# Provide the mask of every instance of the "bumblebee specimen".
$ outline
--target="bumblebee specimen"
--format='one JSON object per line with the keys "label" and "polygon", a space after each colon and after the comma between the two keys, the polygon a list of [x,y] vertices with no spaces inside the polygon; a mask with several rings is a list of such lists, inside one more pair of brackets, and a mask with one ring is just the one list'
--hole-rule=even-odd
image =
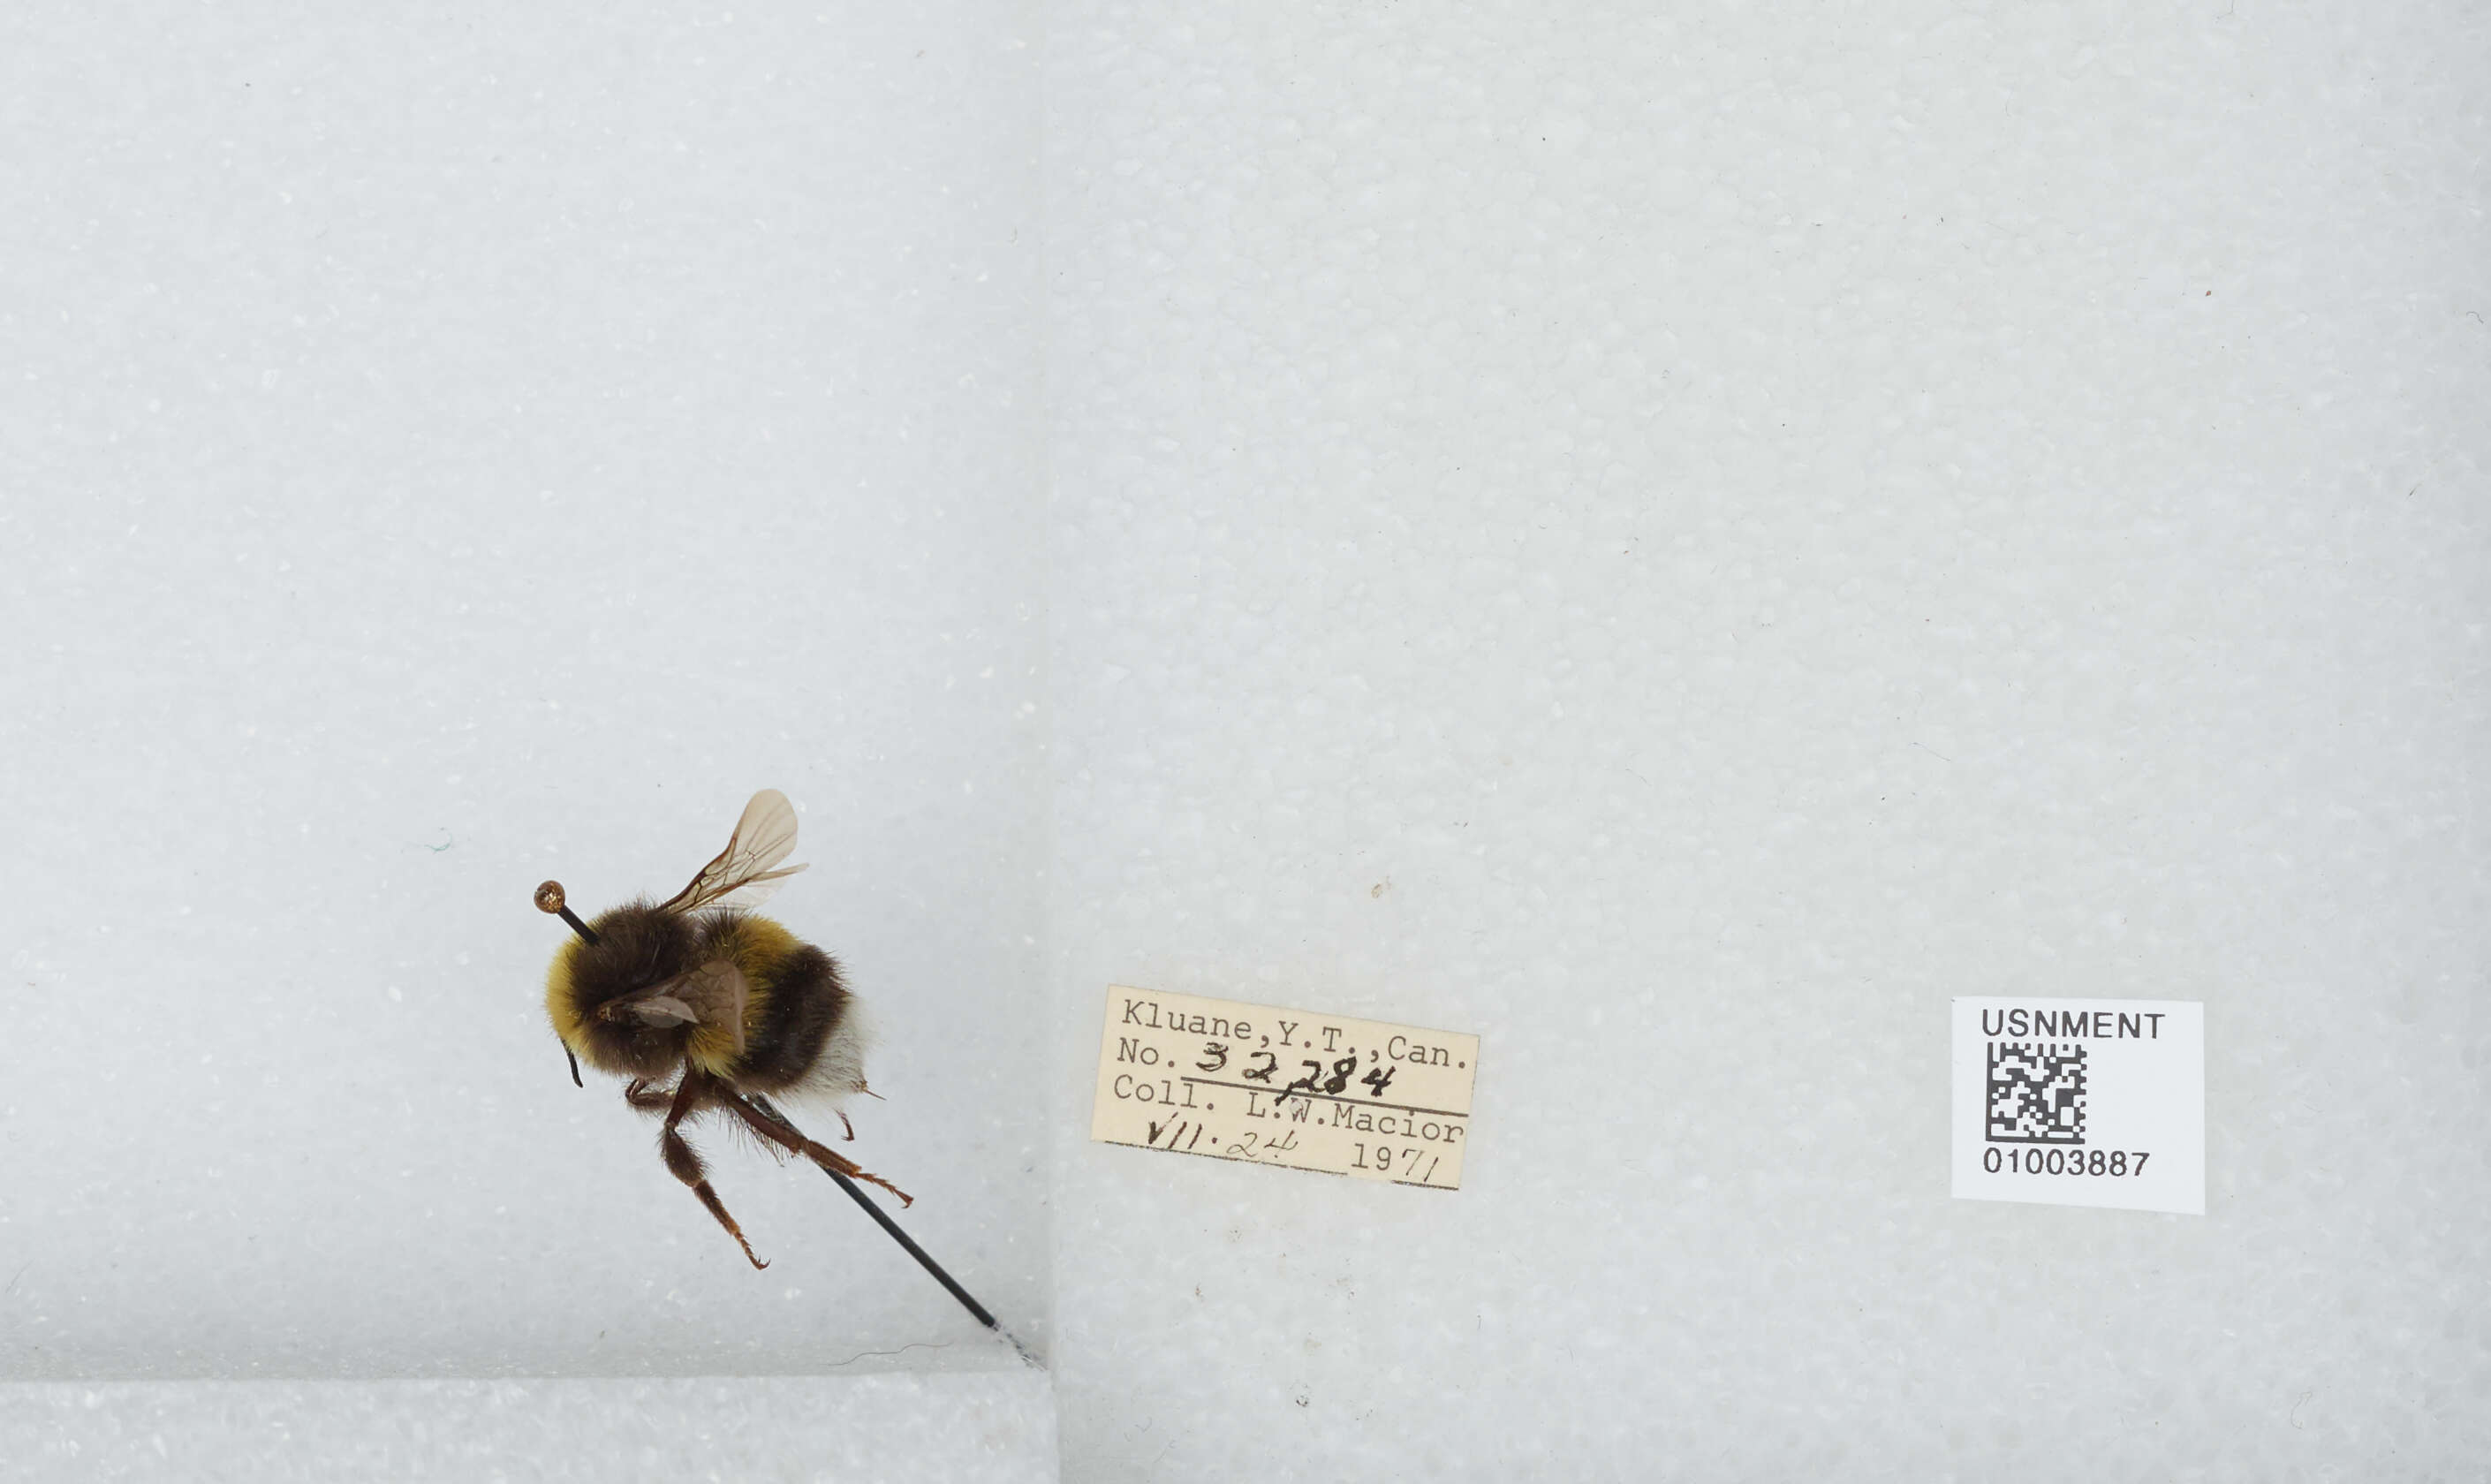
{"label": "bumblebee specimen", "polygon": [[749,913],[804,866],[779,866],[796,845],[797,818],[785,795],[769,789],[752,796],[724,850],[673,897],[656,905],[637,899],[583,922],[568,908],[560,883],[548,881],[536,889],[539,909],[562,917],[576,934],[555,956],[546,978],[545,1008],[579,1082],[578,1062],[630,1080],[623,1094],[632,1108],[664,1118],[659,1146],[665,1164],[737,1241],[756,1268],[764,1266],[711,1186],[702,1159],[681,1132],[686,1122],[713,1113],[747,1128],[777,1154],[801,1154],[829,1173],[872,1182],[910,1202],[906,1193],[804,1134],[772,1101],[777,1096],[837,1105],[853,1093],[865,1093],[860,1016],[834,959],[775,921]]}

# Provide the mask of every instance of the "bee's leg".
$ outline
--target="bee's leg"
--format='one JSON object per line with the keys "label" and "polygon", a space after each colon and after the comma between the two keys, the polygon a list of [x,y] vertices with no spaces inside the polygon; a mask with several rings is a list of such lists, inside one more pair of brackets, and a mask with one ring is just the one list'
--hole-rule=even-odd
{"label": "bee's leg", "polygon": [[[853,1142],[854,1138],[853,1126],[842,1110],[834,1109],[841,1120],[847,1141]],[[856,1085],[856,1091],[882,1101],[881,1094],[874,1092],[861,1078]]]}
{"label": "bee's leg", "polygon": [[660,1152],[669,1170],[693,1192],[712,1215],[736,1239],[756,1270],[770,1266],[754,1254],[743,1233],[707,1181],[705,1168],[695,1150],[680,1133],[678,1125],[690,1114],[703,1106],[699,1079],[688,1072],[678,1087],[660,1137]]}
{"label": "bee's leg", "polygon": [[626,1100],[633,1108],[645,1113],[666,1112],[672,1105],[676,1090],[652,1087],[648,1079],[635,1078],[623,1090]]}
{"label": "bee's leg", "polygon": [[794,1152],[802,1153],[822,1169],[877,1185],[898,1197],[904,1206],[913,1205],[913,1197],[880,1177],[865,1171],[859,1165],[806,1136],[775,1108],[756,1104],[730,1090],[723,1090],[718,1094],[721,1104],[763,1137]]}

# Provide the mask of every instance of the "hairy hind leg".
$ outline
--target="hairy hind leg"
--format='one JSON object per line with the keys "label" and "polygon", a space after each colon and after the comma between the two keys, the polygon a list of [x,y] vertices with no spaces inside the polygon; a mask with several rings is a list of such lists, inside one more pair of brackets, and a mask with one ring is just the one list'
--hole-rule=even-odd
{"label": "hairy hind leg", "polygon": [[696,1076],[688,1072],[675,1093],[659,1141],[661,1155],[671,1173],[693,1191],[702,1204],[738,1243],[755,1269],[764,1269],[770,1265],[756,1257],[739,1227],[709,1184],[704,1165],[695,1150],[680,1133],[678,1125],[705,1103]]}
{"label": "hairy hind leg", "polygon": [[882,1178],[865,1171],[857,1164],[806,1136],[775,1108],[764,1102],[758,1105],[728,1089],[718,1093],[719,1104],[737,1116],[761,1136],[794,1152],[802,1153],[825,1171],[876,1184],[898,1197],[905,1206],[913,1205],[913,1197]]}

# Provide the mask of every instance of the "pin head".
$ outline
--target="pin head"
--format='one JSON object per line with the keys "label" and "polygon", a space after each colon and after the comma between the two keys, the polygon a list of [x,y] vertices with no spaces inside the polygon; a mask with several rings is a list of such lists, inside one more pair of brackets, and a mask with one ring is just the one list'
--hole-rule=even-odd
{"label": "pin head", "polygon": [[599,937],[567,905],[564,889],[559,882],[547,880],[535,889],[534,900],[540,911],[560,917],[581,940],[593,947],[599,943]]}
{"label": "pin head", "polygon": [[[565,891],[558,881],[547,880],[536,888],[533,899],[541,912],[561,917],[584,942],[593,946],[598,943],[597,937],[567,906]],[[566,1055],[575,1086],[583,1086],[575,1056],[566,1042]]]}

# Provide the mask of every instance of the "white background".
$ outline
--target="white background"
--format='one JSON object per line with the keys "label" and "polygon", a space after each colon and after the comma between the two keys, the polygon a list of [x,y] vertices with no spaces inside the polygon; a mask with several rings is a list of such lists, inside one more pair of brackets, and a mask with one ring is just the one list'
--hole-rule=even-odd
{"label": "white background", "polygon": [[773,1267],[759,1275],[657,1159],[654,1129],[603,1080],[575,1091],[541,1009],[543,968],[566,931],[529,902],[538,881],[558,876],[583,910],[677,887],[718,849],[754,788],[780,787],[802,807],[802,875],[773,910],[839,955],[887,1033],[859,1120],[861,1160],[920,1196],[911,1229],[1000,1311],[1039,1318],[1044,1304],[1041,1139],[1027,1116],[1040,895],[1038,461],[1034,76],[985,11],[910,21],[573,6],[366,22],[262,6],[104,19],[73,6],[21,12],[0,60],[8,130],[0,540],[15,557],[4,597],[9,1032],[0,1116],[11,1178],[0,1237],[0,1371],[16,1378],[806,1372],[923,1341],[933,1364],[986,1351],[979,1328],[820,1178],[712,1137],[720,1193]]}
{"label": "white background", "polygon": [[[346,23],[246,5],[126,18],[21,8],[1,49],[0,536],[1,794],[9,834],[0,1355],[11,1377],[730,1373],[986,1366],[994,1351],[822,1185],[738,1152],[721,1188],[777,1266],[757,1278],[656,1163],[645,1123],[567,1081],[536,1003],[557,930],[525,898],[548,875],[587,904],[681,884],[758,785],[797,798],[814,868],[779,905],[844,958],[889,1028],[859,1150],[923,1196],[911,1225],[1049,1351],[1065,1474],[1081,1478],[2114,1476],[2454,1471],[2487,1454],[2486,1212],[2481,611],[2491,299],[2480,245],[2491,36],[2470,6],[2167,8],[1105,6],[717,13],[577,7]],[[1464,1190],[1451,1197],[1087,1144],[1100,991],[1114,981],[1478,1032],[1485,1039]],[[1953,994],[2085,995],[2207,1003],[2211,1209],[2202,1219],[1948,1200],[1944,1005]],[[7,1404],[9,1456],[161,1466],[136,1393],[25,1390]],[[324,1435],[179,1426],[270,1477]],[[993,1444],[1041,1471],[1054,1439],[1014,1423]],[[649,1458],[583,1421],[565,1457]],[[792,1425],[783,1477],[830,1467]]]}
{"label": "white background", "polygon": [[[1066,6],[1048,13],[1057,1041],[1056,1296],[1064,1447],[1086,1479],[1406,1478],[2076,1478],[2457,1473],[2491,1456],[2491,1168],[2482,742],[2491,278],[2482,245],[2491,28],[2475,6]],[[1085,1144],[1099,990],[1108,981],[1415,1022],[1483,1036],[1464,1189],[1453,1198]],[[2206,1003],[2211,1216],[2205,1219],[1949,1200],[1947,1003],[1960,995],[2090,996]]]}

